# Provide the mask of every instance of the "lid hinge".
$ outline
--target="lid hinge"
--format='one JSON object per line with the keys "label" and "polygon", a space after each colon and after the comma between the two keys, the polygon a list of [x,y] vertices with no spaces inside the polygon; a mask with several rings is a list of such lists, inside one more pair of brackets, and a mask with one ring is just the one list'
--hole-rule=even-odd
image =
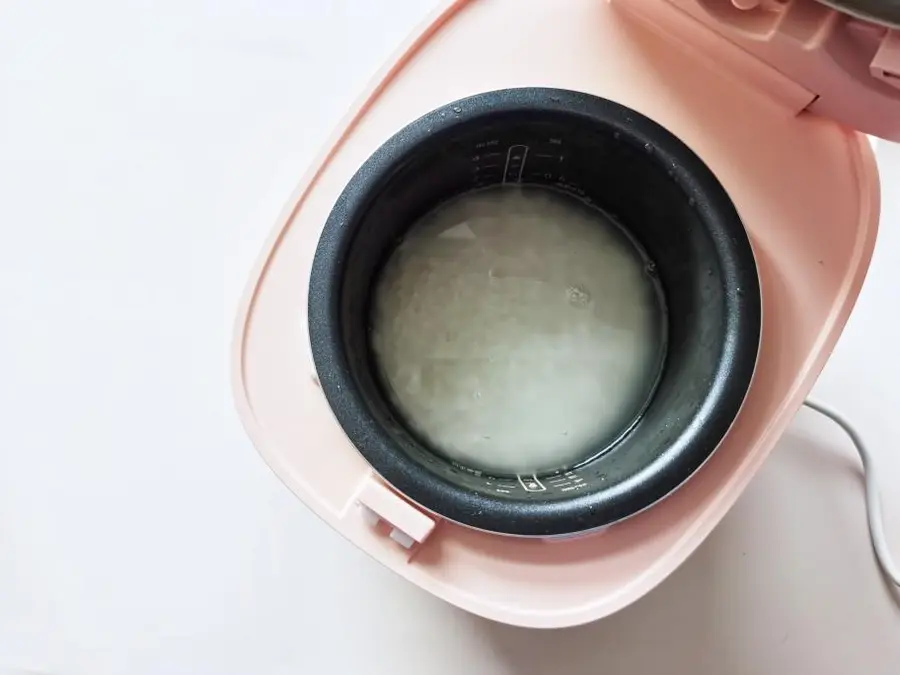
{"label": "lid hinge", "polygon": [[879,48],[870,65],[871,75],[892,87],[900,89],[900,32],[890,29],[881,41]]}
{"label": "lid hinge", "polygon": [[[897,31],[838,11],[816,0],[617,0],[620,7],[641,15],[646,22],[659,25],[685,42],[707,52],[709,59],[732,69],[733,76],[747,82],[773,98],[791,104],[795,102],[783,80],[789,80],[801,92],[809,94],[806,104],[796,112],[805,110],[866,133],[889,140],[900,141],[900,41]],[[698,36],[704,31],[723,37],[726,43],[701,40]],[[746,59],[726,52],[740,52],[766,69],[751,68]]]}

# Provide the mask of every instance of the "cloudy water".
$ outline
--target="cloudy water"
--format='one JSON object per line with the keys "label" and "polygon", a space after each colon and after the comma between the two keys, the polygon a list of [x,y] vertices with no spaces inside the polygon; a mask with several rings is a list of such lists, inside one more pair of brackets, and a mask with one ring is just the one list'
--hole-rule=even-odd
{"label": "cloudy water", "polygon": [[603,213],[559,192],[537,187],[505,186],[469,193],[444,204],[418,222],[389,259],[375,287],[372,308],[372,349],[388,398],[411,430],[434,450],[470,468],[500,474],[547,472],[566,468],[591,456],[599,447],[616,439],[643,409],[657,379],[665,344],[665,322],[660,295],[645,260],[630,239]]}

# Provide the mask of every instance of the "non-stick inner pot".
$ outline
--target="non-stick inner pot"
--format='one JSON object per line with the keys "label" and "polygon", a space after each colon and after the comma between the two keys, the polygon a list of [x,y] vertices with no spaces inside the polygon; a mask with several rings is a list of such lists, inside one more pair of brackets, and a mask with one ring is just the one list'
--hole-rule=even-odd
{"label": "non-stick inner pot", "polygon": [[[758,276],[747,234],[726,192],[703,162],[670,132],[636,112],[605,99],[571,91],[529,88],[485,93],[447,105],[420,118],[385,142],[354,175],[334,206],[320,238],[310,277],[309,328],[314,361],[322,388],[340,424],[359,451],[388,483],[423,507],[455,521],[489,531],[516,535],[549,536],[577,533],[603,526],[646,508],[679,486],[712,454],[734,420],[750,384],[759,345],[761,309]],[[384,396],[368,342],[371,292],[380,269],[410,226],[440,203],[465,192],[503,183],[524,183],[553,187],[599,207],[627,230],[653,262],[668,312],[668,349],[655,394],[636,424],[611,447],[596,447],[586,463],[551,476],[492,476],[449,462],[418,441]],[[478,163],[484,154],[502,158],[502,162]]]}

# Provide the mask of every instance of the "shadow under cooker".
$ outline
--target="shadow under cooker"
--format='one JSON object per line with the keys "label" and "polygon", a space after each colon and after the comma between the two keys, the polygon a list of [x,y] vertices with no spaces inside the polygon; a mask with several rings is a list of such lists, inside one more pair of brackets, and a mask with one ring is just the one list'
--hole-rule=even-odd
{"label": "shadow under cooker", "polygon": [[[335,205],[323,231],[312,267],[309,302],[310,339],[319,379],[335,415],[354,445],[388,483],[427,509],[463,524],[506,534],[548,536],[575,533],[603,526],[644,509],[677,487],[711,455],[733,421],[747,391],[755,364],[760,334],[759,283],[750,243],[728,195],[702,161],[668,131],[632,110],[600,98],[565,90],[518,89],[491,92],[452,103],[415,121],[381,146],[353,177]],[[548,186],[598,206],[623,226],[652,260],[668,308],[667,354],[653,398],[632,428],[611,447],[594,448],[591,460],[555,477],[494,478],[449,462],[420,443],[384,398],[368,343],[370,293],[379,270],[411,225],[441,202],[466,192],[506,182]]]}

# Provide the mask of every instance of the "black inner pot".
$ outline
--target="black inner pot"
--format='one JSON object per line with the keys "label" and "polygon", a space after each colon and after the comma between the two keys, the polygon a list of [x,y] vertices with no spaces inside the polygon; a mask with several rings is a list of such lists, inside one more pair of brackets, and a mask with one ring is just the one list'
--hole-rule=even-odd
{"label": "black inner pot", "polygon": [[[338,199],[324,227],[312,266],[309,299],[309,325],[313,356],[321,386],[340,424],[362,455],[387,482],[423,507],[457,522],[493,532],[531,536],[567,535],[603,526],[646,508],[679,486],[712,454],[732,423],[748,390],[759,347],[761,308],[758,276],[748,237],[731,201],[713,174],[689,148],[661,126],[624,106],[591,95],[563,90],[528,88],[483,93],[445,106],[413,122],[382,145],[356,173]],[[599,207],[625,227],[653,260],[668,310],[668,351],[654,396],[636,424],[612,446],[585,453],[595,459],[553,476],[496,477],[454,464],[421,445],[388,403],[379,383],[368,342],[370,294],[379,270],[411,225],[441,202],[466,191],[506,182],[551,186]]]}

